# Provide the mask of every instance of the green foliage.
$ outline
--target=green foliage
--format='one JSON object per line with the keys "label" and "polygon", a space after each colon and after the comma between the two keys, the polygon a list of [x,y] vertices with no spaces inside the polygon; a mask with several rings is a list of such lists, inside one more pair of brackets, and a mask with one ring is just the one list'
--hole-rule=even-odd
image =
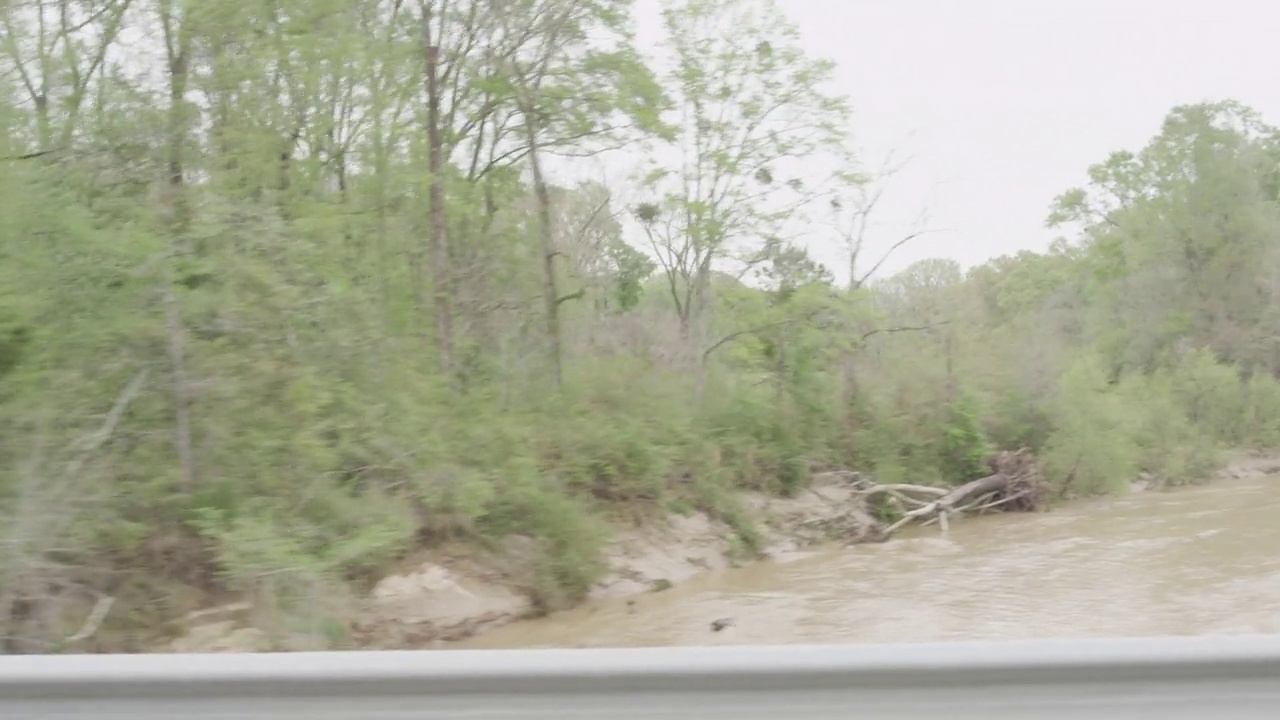
{"label": "green foliage", "polygon": [[608,255],[615,268],[615,283],[613,291],[614,299],[618,312],[625,312],[635,309],[640,303],[644,290],[644,281],[650,277],[656,269],[656,264],[646,255],[620,240],[615,240],[608,246]]}
{"label": "green foliage", "polygon": [[1134,439],[1139,451],[1139,468],[1162,485],[1175,485],[1202,480],[1219,467],[1221,460],[1211,427],[1196,422],[1188,411],[1187,404],[1178,394],[1169,374],[1162,373],[1149,377],[1134,376],[1124,380],[1117,390],[1118,396],[1135,411]]}
{"label": "green foliage", "polygon": [[[634,45],[629,1],[532,0],[500,11],[466,0],[432,22],[442,39],[441,173],[432,175],[419,8],[327,0],[265,13],[252,4],[163,4],[162,43],[189,62],[154,56],[164,87],[138,82],[105,52],[134,17],[112,1],[59,37],[34,15],[12,17],[3,38],[48,87],[0,74],[0,545],[49,562],[0,565],[0,586],[25,598],[107,577],[141,604],[120,616],[151,616],[167,582],[248,593],[336,644],[347,640],[326,599],[361,590],[421,545],[452,541],[497,547],[512,534],[534,539],[526,589],[546,612],[579,602],[605,570],[600,554],[612,523],[701,510],[730,525],[743,558],[760,553],[764,539],[738,491],[802,492],[815,469],[855,466],[886,482],[958,483],[984,474],[989,451],[1030,445],[1064,495],[1122,491],[1141,471],[1169,485],[1208,477],[1228,447],[1280,448],[1280,133],[1234,102],[1176,107],[1146,147],[1112,154],[1054,203],[1050,220],[1075,234],[1043,252],[996,259],[965,274],[954,260],[923,259],[897,275],[845,293],[801,245],[817,202],[831,203],[830,183],[808,180],[819,166],[846,185],[859,174],[846,149],[851,127],[847,99],[828,91],[835,66],[806,53],[798,29],[773,0],[684,0],[663,6],[665,76]],[[511,130],[527,120],[546,155],[581,155],[640,140],[647,152],[633,238],[609,189],[595,182],[549,189],[553,253],[539,244],[541,200],[525,182],[528,136]],[[550,387],[546,348],[559,343],[567,382]],[[444,225],[445,252],[431,253],[435,219]],[[431,189],[444,194],[445,217],[432,217]],[[15,617],[0,617],[0,637],[17,637]]]}
{"label": "green foliage", "polygon": [[939,466],[945,477],[959,483],[978,478],[989,473],[986,461],[993,449],[981,428],[979,410],[974,397],[963,392],[948,409],[948,415],[943,432],[941,456]]}
{"label": "green foliage", "polygon": [[723,521],[733,530],[731,554],[737,559],[755,559],[764,549],[764,537],[739,497],[734,493],[735,487],[724,480],[723,476],[713,476],[697,482],[694,487],[694,501],[697,507],[707,513],[713,518]]}
{"label": "green foliage", "polygon": [[1135,419],[1133,411],[1119,396],[1111,391],[1103,363],[1096,355],[1086,354],[1073,363],[1062,377],[1057,394],[1052,404],[1055,430],[1047,440],[1044,456],[1047,473],[1068,492],[1085,494],[1122,491],[1134,478],[1139,468],[1140,448],[1135,437]]}
{"label": "green foliage", "polygon": [[537,541],[537,553],[533,560],[532,597],[537,608],[547,612],[568,607],[582,600],[605,569],[600,553],[605,537],[605,527],[582,499],[566,493],[554,483],[540,476],[533,465],[516,463],[506,468],[507,472],[524,474],[509,478],[486,523],[500,531],[513,531],[534,537]]}
{"label": "green foliage", "polygon": [[1280,447],[1280,381],[1269,375],[1258,374],[1251,377],[1243,385],[1244,407],[1240,419],[1240,425],[1246,430],[1242,439],[1242,445],[1258,448],[1273,448]]}
{"label": "green foliage", "polygon": [[18,318],[16,313],[6,308],[0,307],[0,378],[15,370],[21,361],[30,341],[31,331],[29,327]]}

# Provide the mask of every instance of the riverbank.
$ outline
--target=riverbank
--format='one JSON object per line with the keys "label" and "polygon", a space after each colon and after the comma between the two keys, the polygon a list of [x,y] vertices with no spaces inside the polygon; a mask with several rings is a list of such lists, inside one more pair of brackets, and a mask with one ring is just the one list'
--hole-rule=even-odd
{"label": "riverbank", "polygon": [[[665,592],[595,601],[567,611],[494,629],[447,647],[470,649],[937,642],[985,640],[1280,633],[1280,560],[1273,551],[1280,537],[1272,500],[1280,486],[1280,458],[1245,456],[1211,482],[1108,496],[1096,496],[1057,503],[1045,513],[1000,513],[954,521],[945,535],[936,526],[911,528],[886,542],[846,548],[832,543],[790,556],[696,577]],[[733,622],[718,632],[711,625],[722,618]]]}
{"label": "riverbank", "polygon": [[[790,499],[753,492],[739,493],[740,504],[749,515],[759,552],[750,553],[742,547],[741,528],[698,510],[670,514],[657,522],[615,527],[603,555],[609,569],[588,595],[588,601],[659,592],[696,577],[761,557],[782,558],[834,540],[857,544],[872,536],[879,525],[865,510],[855,486],[857,473],[833,472],[816,474],[809,488]],[[444,545],[406,559],[401,570],[382,579],[354,609],[348,633],[335,644],[372,649],[431,647],[461,640],[530,616],[536,612],[527,595],[519,590],[530,582],[533,540],[511,537],[500,551],[482,552],[473,547]],[[313,641],[296,633],[285,637],[255,625],[253,603],[239,601],[188,615],[184,634],[162,649],[174,652],[224,652],[306,648]]]}
{"label": "riverbank", "polygon": [[[662,520],[637,526],[616,527],[604,553],[609,570],[590,592],[586,603],[611,602],[669,590],[703,576],[760,559],[779,561],[803,557],[814,548],[837,540],[850,545],[877,539],[880,526],[864,507],[856,473],[834,472],[817,474],[809,488],[791,499],[750,492],[738,496],[759,534],[759,552],[749,556],[741,549],[740,530],[699,510],[671,514]],[[443,647],[537,615],[527,595],[519,590],[529,582],[532,539],[515,537],[499,551],[481,552],[466,546],[442,546],[405,560],[400,570],[375,583],[372,591],[352,607],[349,628],[330,640],[335,645],[371,649]],[[237,602],[188,616],[188,631],[161,649],[174,652],[220,652],[307,648],[316,640],[302,635],[282,636],[254,624],[252,603]],[[1280,455],[1269,453],[1234,453],[1215,479],[1244,479],[1280,474]],[[1157,488],[1149,478],[1138,478],[1129,489],[1132,494]],[[1107,500],[1075,502],[1077,507]]]}

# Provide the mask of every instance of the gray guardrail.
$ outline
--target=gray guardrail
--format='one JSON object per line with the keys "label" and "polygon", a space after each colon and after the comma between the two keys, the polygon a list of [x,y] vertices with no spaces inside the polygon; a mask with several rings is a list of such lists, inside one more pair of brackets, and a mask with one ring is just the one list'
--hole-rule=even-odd
{"label": "gray guardrail", "polygon": [[269,654],[0,656],[0,718],[134,720],[149,718],[301,719],[464,718],[470,720],[542,718],[707,718],[811,720],[842,718],[976,717],[991,718],[1280,718],[1280,636],[1208,637],[886,645],[732,646],[682,648],[485,651],[459,650]]}

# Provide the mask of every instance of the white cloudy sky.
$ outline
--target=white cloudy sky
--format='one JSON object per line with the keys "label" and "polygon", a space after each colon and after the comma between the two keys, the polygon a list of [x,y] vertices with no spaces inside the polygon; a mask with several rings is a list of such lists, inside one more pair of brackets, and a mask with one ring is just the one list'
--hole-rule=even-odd
{"label": "white cloudy sky", "polygon": [[[1042,227],[1049,203],[1056,194],[1082,181],[1087,167],[1118,148],[1136,148],[1157,132],[1164,113],[1177,104],[1232,98],[1255,107],[1271,122],[1280,122],[1280,58],[1275,51],[1280,5],[1256,0],[1071,0],[781,0],[784,8],[800,25],[811,52],[837,61],[843,90],[853,99],[858,114],[854,130],[869,159],[895,148],[915,158],[886,196],[880,242],[886,242],[928,202],[933,226],[944,229],[900,254],[886,269],[892,271],[922,257],[951,256],[967,266],[1000,254],[1045,247],[1053,235]],[[659,0],[638,0],[641,38],[652,37]],[[843,266],[835,252],[813,248],[834,269]]]}

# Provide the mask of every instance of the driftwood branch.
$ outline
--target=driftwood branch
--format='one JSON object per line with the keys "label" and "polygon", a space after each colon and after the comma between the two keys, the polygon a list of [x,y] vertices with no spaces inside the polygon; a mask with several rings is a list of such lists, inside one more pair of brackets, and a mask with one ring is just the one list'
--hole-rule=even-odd
{"label": "driftwood branch", "polygon": [[97,601],[80,629],[74,634],[66,638],[67,643],[78,642],[92,637],[100,627],[115,602],[115,597],[103,595]]}
{"label": "driftwood branch", "polygon": [[984,496],[1004,488],[1009,484],[1010,478],[998,473],[965,484],[947,492],[936,500],[908,512],[885,531],[890,534],[899,529],[904,525],[923,517],[939,516],[940,521],[945,527],[946,521],[942,519],[946,513],[957,511],[960,504],[971,498]]}
{"label": "driftwood branch", "polygon": [[77,474],[90,455],[109,440],[130,404],[142,388],[149,373],[146,368],[136,374],[119,395],[100,426],[93,432],[78,439],[73,445],[71,449],[78,452],[77,456],[69,465],[65,473],[67,477]]}
{"label": "driftwood branch", "polygon": [[930,501],[912,497],[912,493],[924,495],[935,498],[946,494],[947,490],[930,486],[909,484],[892,484],[888,485],[872,485],[861,492],[864,501],[881,494],[888,495],[900,504],[917,508],[926,506]]}
{"label": "driftwood branch", "polygon": [[[96,453],[110,442],[131,404],[145,386],[150,371],[144,368],[135,374],[118,395],[100,424],[68,445],[64,451],[69,457],[60,474],[46,476],[40,471],[44,461],[43,436],[37,436],[29,465],[19,471],[21,478],[19,496],[3,517],[3,535],[0,539],[0,651],[20,637],[20,621],[14,612],[19,602],[39,599],[46,603],[49,589],[60,584],[56,577],[72,570],[54,557],[78,515],[75,493],[83,491],[83,472]],[[114,602],[114,598],[100,596],[80,630],[66,639],[70,643],[95,635]]]}
{"label": "driftwood branch", "polygon": [[757,325],[727,334],[716,341],[703,351],[704,359],[708,358],[718,349],[743,337],[760,333],[769,330],[810,321],[822,313],[820,309],[810,312]]}
{"label": "driftwood branch", "polygon": [[940,497],[947,494],[949,490],[932,486],[915,484],[874,484],[864,491],[864,495],[870,496],[879,493],[899,493],[903,492],[916,493]]}
{"label": "driftwood branch", "polygon": [[866,484],[858,490],[864,501],[881,494],[894,499],[899,509],[907,508],[899,518],[880,532],[885,537],[910,524],[917,523],[923,526],[938,524],[945,534],[953,520],[967,513],[980,513],[997,509],[1004,511],[1032,511],[1040,509],[1048,494],[1038,462],[1027,447],[1017,451],[996,453],[987,460],[992,473],[950,489],[918,484]]}
{"label": "driftwood branch", "polygon": [[1030,490],[1025,490],[1014,494],[1003,497],[997,497],[991,500],[991,496],[985,496],[978,501],[962,509],[963,512],[980,512],[1000,506],[1020,499],[1026,497],[1030,494]]}

